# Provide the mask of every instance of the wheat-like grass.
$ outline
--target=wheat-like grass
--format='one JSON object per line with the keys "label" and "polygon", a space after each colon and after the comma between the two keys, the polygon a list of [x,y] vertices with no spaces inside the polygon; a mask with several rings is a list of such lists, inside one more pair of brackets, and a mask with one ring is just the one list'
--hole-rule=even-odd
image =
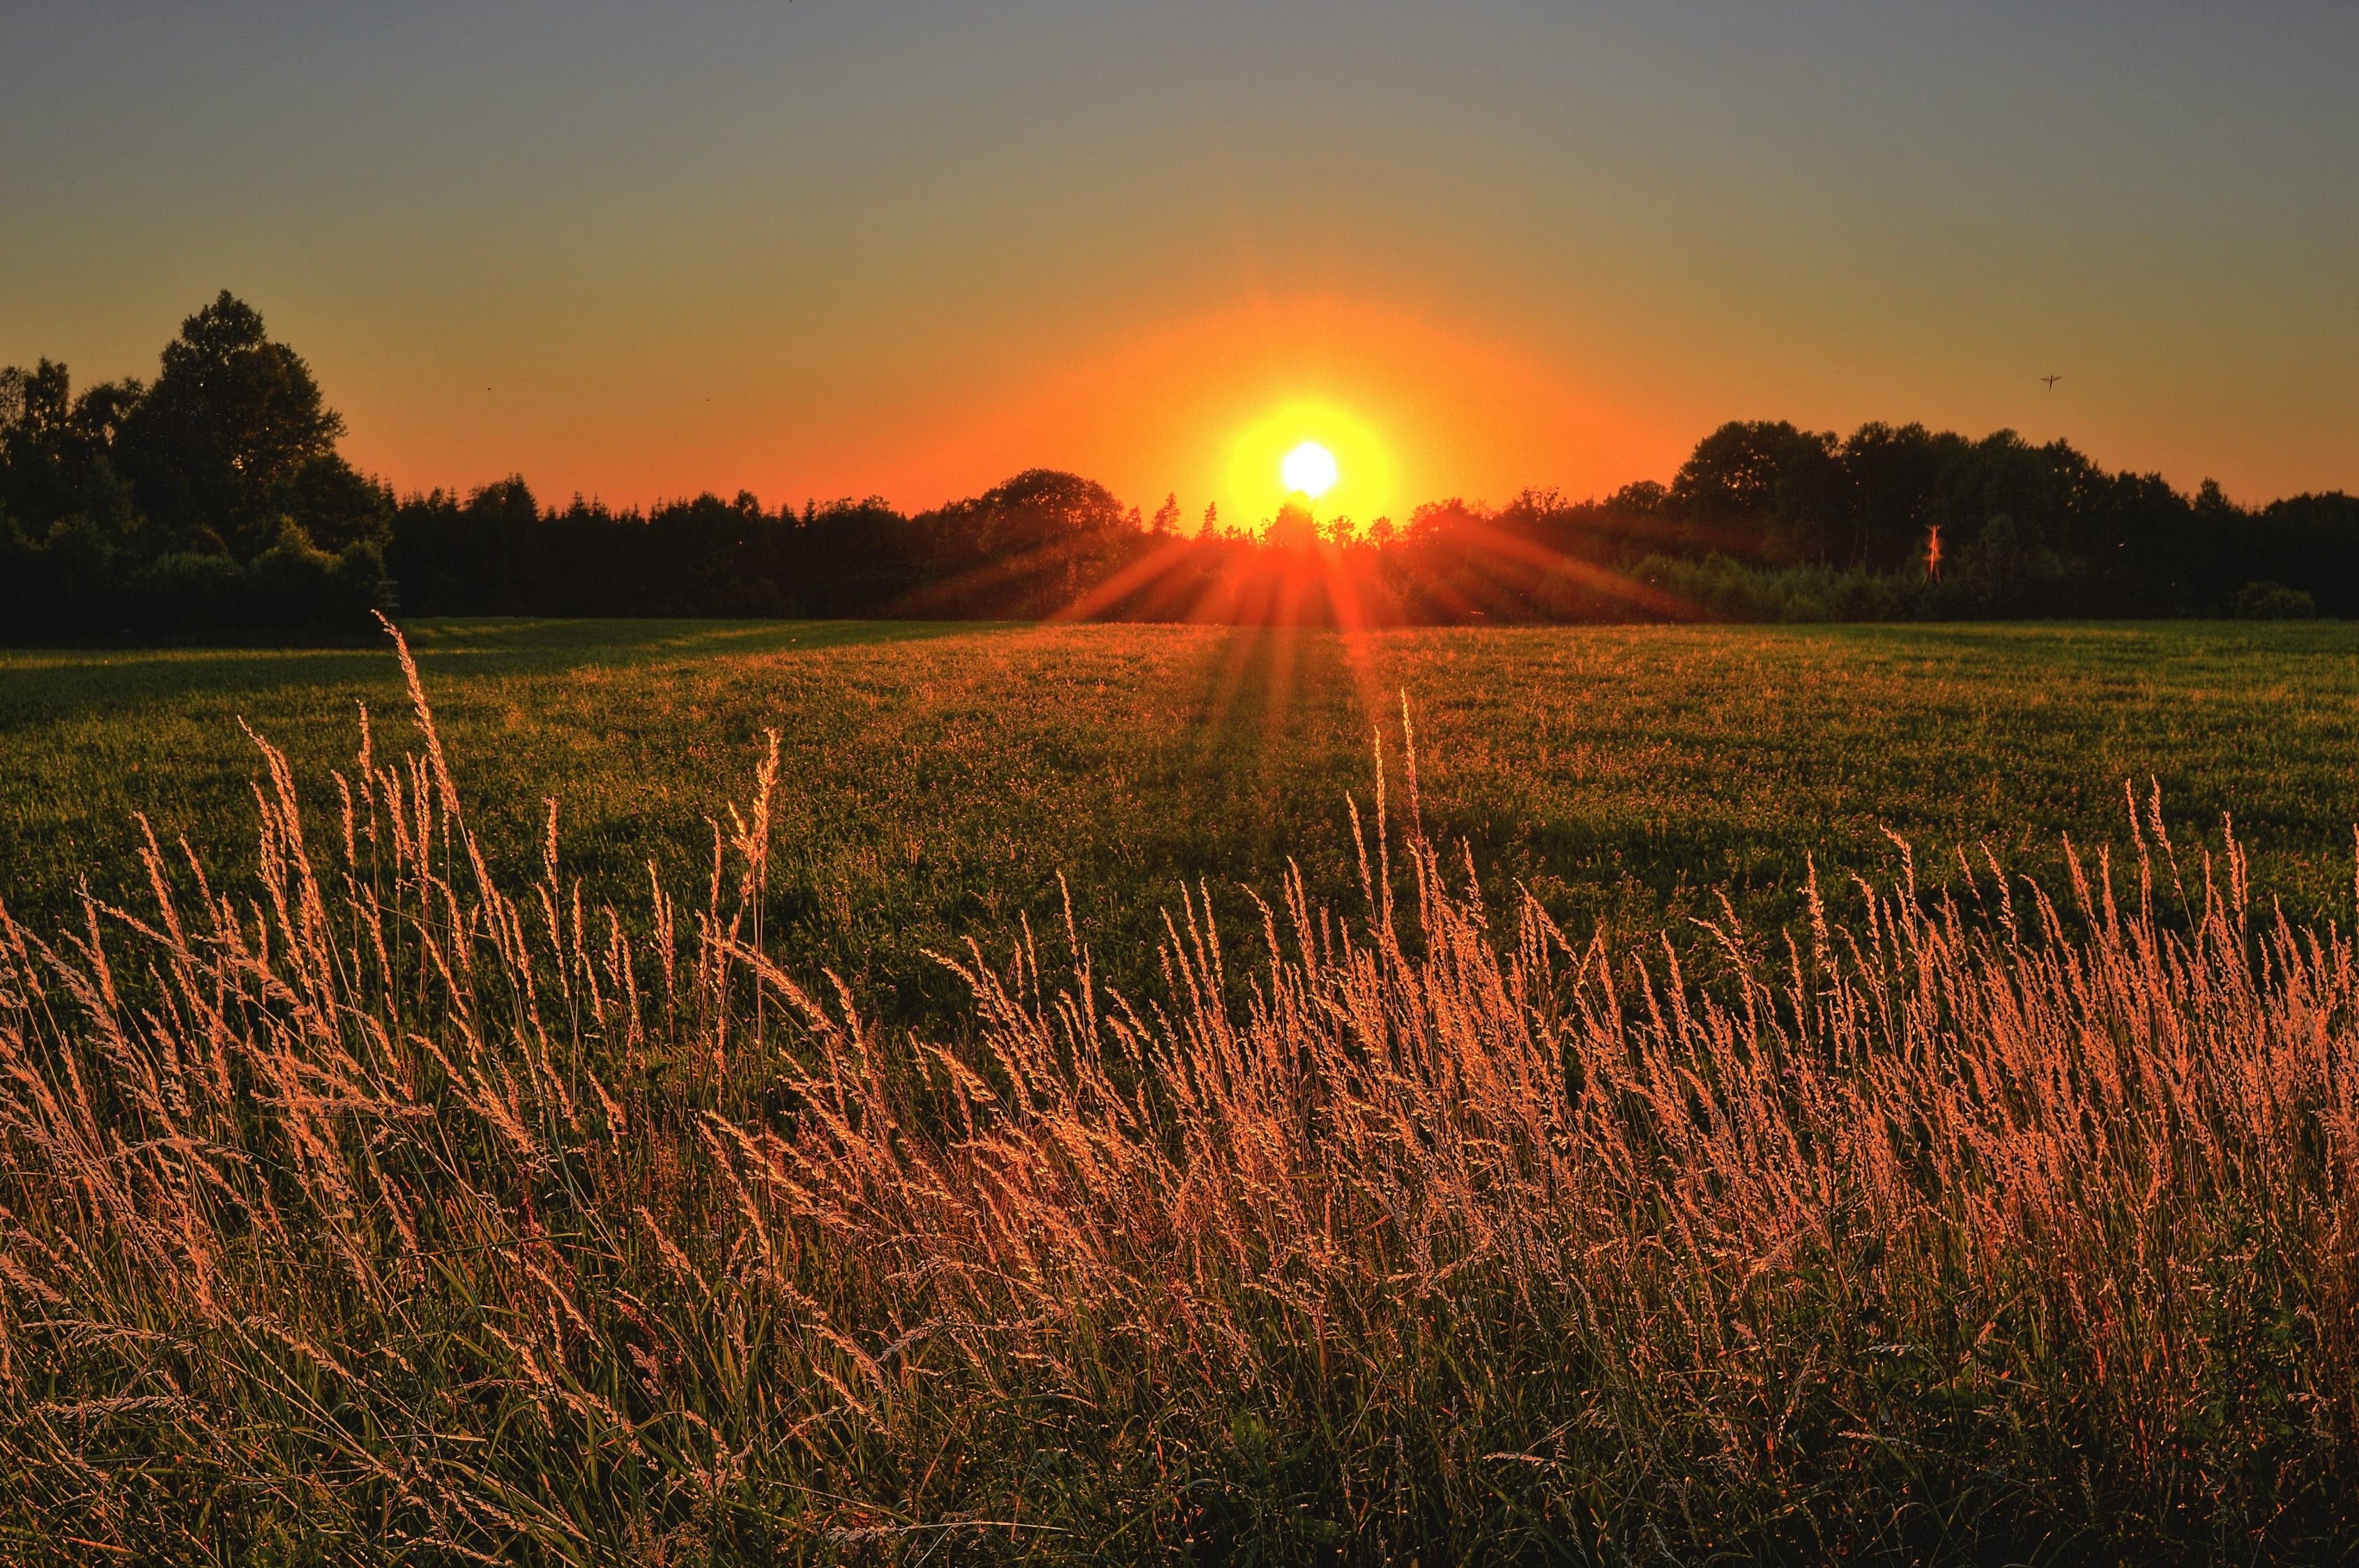
{"label": "wheat-like grass", "polygon": [[1685,973],[1679,947],[1571,941],[1527,898],[1495,921],[1473,878],[1378,803],[1363,833],[1365,914],[1338,919],[1290,879],[1245,944],[1217,929],[1209,895],[1182,895],[1153,999],[1105,993],[1069,923],[1056,979],[1028,930],[1002,966],[970,948],[973,1030],[951,1043],[878,1038],[837,982],[814,993],[756,942],[776,749],[685,919],[657,875],[636,923],[565,879],[553,803],[538,882],[506,890],[472,837],[415,668],[402,649],[425,750],[385,761],[366,728],[330,832],[307,820],[284,756],[261,742],[259,882],[234,892],[148,838],[148,901],[43,936],[0,914],[0,1543],[8,1554],[200,1561],[1325,1560],[2056,1555],[2083,1550],[2261,1557],[2351,1547],[2355,1356],[2354,953],[2347,936],[2256,912],[2234,835],[2184,868],[2157,801],[2131,810],[2136,891],[2075,857],[2063,903],[1962,858],[1958,894],[1856,886],[1788,937],[1718,925],[1713,973]]}

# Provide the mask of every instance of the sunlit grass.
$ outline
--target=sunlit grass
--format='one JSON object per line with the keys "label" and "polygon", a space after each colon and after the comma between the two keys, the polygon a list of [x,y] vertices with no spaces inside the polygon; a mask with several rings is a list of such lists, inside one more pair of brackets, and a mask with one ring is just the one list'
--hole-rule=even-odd
{"label": "sunlit grass", "polygon": [[147,847],[147,894],[46,933],[0,919],[0,1534],[9,1552],[241,1561],[1324,1560],[1854,1558],[2336,1554],[2354,1545],[2354,1017],[2359,956],[2342,931],[2273,916],[2233,838],[2194,836],[2146,796],[2114,818],[2118,850],[2066,860],[2057,901],[1982,857],[1934,896],[1906,860],[1875,886],[1810,882],[1788,932],[1749,930],[1724,906],[1699,947],[1579,935],[1434,838],[1440,751],[1386,719],[1393,762],[1332,811],[1350,853],[1346,904],[1275,878],[1242,925],[1176,889],[1141,987],[1114,987],[1062,920],[951,951],[966,1028],[913,1036],[865,1022],[858,992],[755,942],[788,802],[756,742],[733,760],[762,786],[710,839],[704,872],[583,884],[557,811],[529,859],[483,846],[460,808],[480,787],[415,688],[413,743],[385,719],[307,813],[281,754],[266,749],[254,876],[207,877],[173,844]]}
{"label": "sunlit grass", "polygon": [[[1109,976],[1134,988],[1152,979],[1160,911],[1181,885],[1205,884],[1224,916],[1299,864],[1315,899],[1341,905],[1357,892],[1342,800],[1371,788],[1368,730],[1407,691],[1430,735],[1431,821],[1440,842],[1468,841],[1488,883],[1527,886],[1569,930],[1690,931],[1724,890],[1757,926],[1792,919],[1808,867],[1885,877],[1896,863],[1886,826],[1917,841],[1928,878],[1948,878],[1954,850],[1987,841],[2026,870],[2060,876],[2060,841],[2116,841],[2124,781],[2159,780],[2175,810],[2203,823],[2232,810],[2256,847],[2258,877],[2299,915],[2349,911],[2350,758],[2359,753],[2359,629],[2343,625],[1508,629],[1338,633],[1142,626],[1015,628],[781,623],[432,622],[416,639],[481,832],[506,864],[537,856],[547,796],[564,801],[570,860],[598,887],[636,885],[652,856],[670,879],[694,878],[765,730],[782,738],[770,935],[781,954],[846,975],[882,1020],[951,1026],[963,1011],[959,989],[923,956],[1016,921],[1058,919],[1060,872]],[[224,874],[253,867],[252,750],[239,719],[286,746],[307,800],[326,803],[361,700],[407,744],[406,698],[380,650],[0,654],[0,893],[21,916],[68,922],[80,878],[105,897],[139,887],[134,812],[190,840]]]}

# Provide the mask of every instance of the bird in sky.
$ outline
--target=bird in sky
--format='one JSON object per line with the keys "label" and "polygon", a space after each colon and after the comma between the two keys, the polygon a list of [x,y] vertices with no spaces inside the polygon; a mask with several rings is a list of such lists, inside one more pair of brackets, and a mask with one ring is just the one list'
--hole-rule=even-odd
{"label": "bird in sky", "polygon": [[2056,383],[2061,379],[2060,374],[2049,374],[2038,378],[2045,384],[2049,391],[2053,391]]}

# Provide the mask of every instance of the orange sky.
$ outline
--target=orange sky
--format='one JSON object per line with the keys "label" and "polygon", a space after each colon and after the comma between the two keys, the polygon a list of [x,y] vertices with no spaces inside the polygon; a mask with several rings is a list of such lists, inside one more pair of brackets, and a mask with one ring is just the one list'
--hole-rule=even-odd
{"label": "orange sky", "polygon": [[[1067,468],[1096,478],[1148,511],[1168,492],[1181,496],[1191,526],[1208,501],[1231,523],[1267,518],[1284,496],[1277,473],[1281,454],[1306,438],[1326,444],[1341,460],[1342,482],[1321,502],[1321,514],[1405,519],[1416,502],[1461,492],[1503,499],[1526,482],[1553,482],[1582,493],[1675,467],[1692,438],[1685,427],[1597,395],[1566,372],[1501,342],[1367,301],[1315,296],[1253,303],[1147,325],[999,371],[988,393],[922,399],[905,423],[864,420],[852,408],[766,452],[759,432],[747,432],[732,468],[758,492],[785,495],[805,464],[841,471],[843,490],[868,488],[908,507],[972,492],[1027,464]],[[658,470],[673,454],[662,446],[643,459]],[[788,429],[813,410],[780,419]]]}
{"label": "orange sky", "polygon": [[2359,11],[2308,5],[2248,16],[2179,1],[2053,8],[1586,5],[1498,0],[1447,10],[1380,1],[827,5],[302,6],[247,1],[149,12],[132,28],[81,7],[13,15],[0,41],[0,92],[14,107],[0,176],[0,363],[62,357],[82,378],[147,373],[179,318],[229,286],[310,358],[351,428],[348,455],[403,488],[469,487],[520,470],[545,500],[579,491],[621,503],[748,487],[770,503],[874,493],[912,508],[973,492],[1033,464],[1076,469],[1148,511],[1167,493],[1249,522],[1275,508],[1277,453],[1306,436],[1336,448],[1345,477],[1322,509],[1366,519],[1451,495],[1499,503],[1527,485],[1583,495],[1670,473],[1694,439],[1726,418],[1777,417],[1844,432],[1871,418],[2071,439],[2106,465],[2221,481],[2241,500],[2359,484],[2358,109],[2342,70],[2359,52]]}

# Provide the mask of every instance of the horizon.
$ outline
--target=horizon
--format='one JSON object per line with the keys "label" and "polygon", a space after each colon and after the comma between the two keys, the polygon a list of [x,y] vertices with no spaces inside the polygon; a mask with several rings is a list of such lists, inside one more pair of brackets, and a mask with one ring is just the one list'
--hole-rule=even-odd
{"label": "horizon", "polygon": [[607,10],[560,27],[553,11],[300,14],[254,5],[223,15],[43,13],[12,18],[0,78],[28,127],[0,168],[17,243],[0,250],[0,362],[62,360],[78,383],[155,373],[155,346],[224,285],[308,357],[349,427],[347,456],[402,492],[465,491],[519,473],[542,495],[640,507],[701,493],[881,498],[916,513],[1042,466],[1089,475],[1130,502],[1250,520],[1276,510],[1277,457],[1306,438],[1334,449],[1342,473],[1323,510],[1364,521],[1455,495],[1496,503],[1527,488],[1593,496],[1669,474],[1696,438],[1731,418],[1847,432],[1870,420],[2070,442],[2107,470],[2160,473],[2183,492],[2213,477],[2238,503],[2359,486],[2359,395],[2342,371],[2359,344],[2359,306],[2339,282],[2359,260],[2359,215],[2327,197],[2359,138],[2331,79],[2359,35],[2350,13],[2286,6],[2260,25],[2172,8],[1886,15],[1821,4],[1772,21],[1711,5],[1661,13],[1496,5],[1478,29],[1392,7],[1162,12],[1040,3],[977,15],[908,5],[706,6],[663,22]]}
{"label": "horizon", "polygon": [[[763,514],[784,516],[881,504],[897,515],[916,518],[948,511],[1041,472],[1099,483],[1089,474],[1034,463],[978,485],[973,492],[907,506],[877,494],[764,495],[746,487],[717,485],[618,503],[600,495],[573,490],[560,493],[533,484],[531,475],[516,471],[466,487],[393,487],[379,474],[366,477],[386,485],[396,503],[407,508],[442,498],[462,505],[508,482],[522,481],[538,511],[554,515],[579,505],[619,518],[643,517],[710,501],[732,505],[749,495]],[[1285,511],[1299,511],[1321,526],[1343,521],[1358,535],[1378,521],[1404,527],[1421,511],[1462,511],[1468,515],[1495,516],[1531,503],[1545,510],[1612,509],[1625,492],[1652,483],[1669,491],[1683,460],[1660,476],[1643,475],[1612,490],[1572,494],[1551,487],[1526,486],[1499,497],[1451,494],[1408,498],[1398,513],[1355,515],[1323,504],[1321,494],[1283,493],[1268,515],[1250,516],[1217,514],[1217,529],[1257,537]],[[1931,429],[1920,424],[1870,421],[1865,427],[1925,429],[1935,439],[1955,437],[1973,447],[2013,436],[2033,451],[2060,447],[2087,459],[2092,456],[2066,435],[2036,443],[2007,427],[1978,432]],[[2261,513],[2276,503],[2347,496],[2348,490],[2333,488],[2246,498],[2222,493],[2231,506],[2246,513]],[[1108,492],[1145,521],[1156,498],[1122,493],[1106,485]],[[2183,502],[2199,500],[2205,480],[2169,487]],[[1193,533],[1201,512],[1181,507],[1180,533]],[[1854,431],[1813,431],[1795,427],[1805,437],[1824,435],[1844,443]],[[1730,420],[1720,430],[1793,422]],[[2099,470],[2114,477],[2144,477],[2136,470],[2111,470],[2098,462]],[[1715,432],[1701,433],[1695,446]]]}
{"label": "horizon", "polygon": [[998,0],[29,2],[0,23],[0,1561],[1103,1564],[1651,1561],[1883,1563],[2359,1562],[2359,5],[1701,0]]}

